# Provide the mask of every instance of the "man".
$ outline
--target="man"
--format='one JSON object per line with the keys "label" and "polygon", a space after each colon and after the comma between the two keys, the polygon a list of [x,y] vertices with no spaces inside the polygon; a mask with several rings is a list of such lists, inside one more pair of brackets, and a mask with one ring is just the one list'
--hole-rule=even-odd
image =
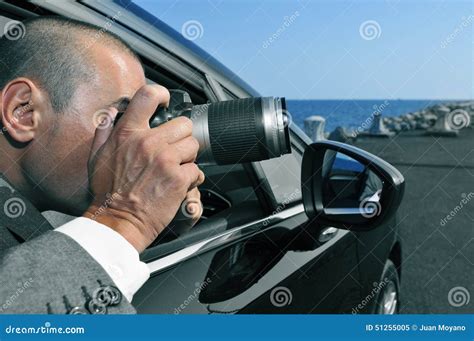
{"label": "man", "polygon": [[[135,313],[130,303],[134,294],[150,275],[146,264],[139,261],[139,254],[173,221],[189,216],[181,225],[191,226],[200,218],[200,202],[197,188],[204,180],[204,175],[194,163],[199,145],[192,135],[192,122],[186,118],[177,118],[157,128],[149,129],[148,120],[158,106],[168,104],[169,92],[159,85],[146,85],[143,68],[138,58],[126,44],[117,37],[93,26],[65,19],[49,17],[25,21],[25,37],[10,41],[7,35],[0,39],[0,109],[2,128],[0,139],[0,172],[2,176],[0,192],[0,279],[0,313]],[[55,210],[80,217],[54,230],[38,211]],[[117,112],[125,112],[114,125]]]}

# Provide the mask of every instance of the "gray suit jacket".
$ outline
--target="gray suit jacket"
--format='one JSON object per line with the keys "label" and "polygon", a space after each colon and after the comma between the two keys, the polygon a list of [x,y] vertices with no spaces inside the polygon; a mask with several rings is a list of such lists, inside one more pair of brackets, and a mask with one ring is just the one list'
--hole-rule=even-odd
{"label": "gray suit jacket", "polygon": [[137,313],[133,307],[114,285],[112,280],[105,271],[83,248],[71,238],[62,233],[53,231],[52,227],[37,209],[15,190],[4,178],[0,178],[0,313],[6,314],[27,313],[43,314],[50,313],[59,314],[72,313]]}

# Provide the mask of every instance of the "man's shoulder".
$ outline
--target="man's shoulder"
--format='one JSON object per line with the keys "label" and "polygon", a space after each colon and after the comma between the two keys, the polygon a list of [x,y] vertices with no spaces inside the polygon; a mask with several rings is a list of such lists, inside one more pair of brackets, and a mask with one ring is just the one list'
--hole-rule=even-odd
{"label": "man's shoulder", "polygon": [[44,233],[53,229],[51,225],[37,209],[17,190],[9,182],[4,176],[0,174],[0,250],[3,250],[39,236]]}

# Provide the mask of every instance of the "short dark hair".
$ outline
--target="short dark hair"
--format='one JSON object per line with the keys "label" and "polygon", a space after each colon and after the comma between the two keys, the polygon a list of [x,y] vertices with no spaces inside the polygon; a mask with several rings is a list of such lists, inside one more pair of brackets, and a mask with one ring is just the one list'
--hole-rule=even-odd
{"label": "short dark hair", "polygon": [[[68,108],[79,84],[86,82],[92,78],[95,72],[94,67],[89,61],[87,51],[96,43],[109,43],[133,56],[139,61],[139,57],[135,54],[129,45],[116,35],[103,28],[75,20],[56,16],[49,16],[30,19],[16,24],[0,38],[0,90],[9,82],[16,77],[27,77],[36,81],[48,93],[54,112],[63,112]],[[81,39],[85,35],[90,35],[87,40]]]}

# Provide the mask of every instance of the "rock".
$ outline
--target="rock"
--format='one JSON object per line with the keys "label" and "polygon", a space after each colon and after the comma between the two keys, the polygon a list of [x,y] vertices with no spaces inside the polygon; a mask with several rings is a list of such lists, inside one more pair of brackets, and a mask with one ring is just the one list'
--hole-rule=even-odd
{"label": "rock", "polygon": [[420,123],[417,127],[417,129],[424,130],[426,130],[432,126],[430,124],[426,122],[424,122]]}
{"label": "rock", "polygon": [[428,129],[426,133],[427,135],[436,136],[454,137],[458,136],[459,132],[459,130],[455,129],[453,129],[452,119],[452,115],[449,114],[452,112],[447,112],[449,113],[445,113],[438,117],[435,124],[432,128]]}
{"label": "rock", "polygon": [[400,127],[402,131],[406,131],[410,130],[410,124],[407,122],[404,121],[400,123]]}
{"label": "rock", "polygon": [[417,124],[416,123],[416,122],[413,116],[411,115],[407,115],[406,120],[405,118],[405,122],[409,125],[409,129],[415,129]]}
{"label": "rock", "polygon": [[396,132],[400,132],[402,130],[401,125],[400,123],[395,123],[394,122],[393,127],[391,130]]}
{"label": "rock", "polygon": [[351,144],[355,141],[356,137],[356,133],[350,133],[346,128],[339,126],[332,132],[331,132],[328,138],[330,140],[337,141],[345,143],[349,143]]}
{"label": "rock", "polygon": [[304,126],[306,134],[312,139],[312,141],[324,140],[325,138],[324,129],[325,131],[325,118],[324,118],[320,116],[309,116],[311,117],[307,117],[304,121]]}
{"label": "rock", "polygon": [[432,112],[439,117],[444,117],[445,115],[450,113],[451,111],[449,108],[443,105],[437,105],[433,107]]}
{"label": "rock", "polygon": [[438,118],[437,116],[431,113],[428,113],[424,115],[424,121],[434,124]]}
{"label": "rock", "polygon": [[370,127],[367,131],[360,133],[363,135],[367,135],[381,137],[390,137],[395,135],[395,132],[388,130],[383,121],[380,113],[373,115],[373,120]]}
{"label": "rock", "polygon": [[318,140],[327,139],[349,143],[354,142],[358,135],[378,137],[390,137],[403,131],[420,130],[426,131],[425,134],[439,136],[457,136],[460,129],[467,128],[474,128],[474,101],[467,101],[463,102],[456,102],[437,104],[431,106],[415,112],[411,112],[395,117],[382,117],[380,113],[375,113],[369,129],[362,131],[362,127],[355,131],[351,131],[342,127],[337,127],[334,131],[329,134],[324,132],[325,122],[324,118],[317,116],[312,116],[306,119],[304,124],[306,132],[314,141]]}

